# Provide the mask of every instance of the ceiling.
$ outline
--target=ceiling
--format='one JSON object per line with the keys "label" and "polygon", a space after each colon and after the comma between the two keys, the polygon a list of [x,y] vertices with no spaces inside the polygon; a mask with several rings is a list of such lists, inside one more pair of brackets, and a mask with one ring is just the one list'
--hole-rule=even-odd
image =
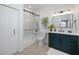
{"label": "ceiling", "polygon": [[[57,13],[58,11],[65,11],[70,9],[75,9],[76,4],[24,4],[24,7],[25,9],[28,9],[32,11],[39,13],[40,10],[42,10],[41,12],[43,13],[45,12],[46,13],[46,12],[49,12],[52,11],[52,13]],[[28,7],[31,6],[31,8]],[[49,11],[47,11],[47,8]],[[43,9],[45,9],[43,10]],[[44,11],[44,10],[46,10]],[[45,12],[46,11],[46,12]]]}
{"label": "ceiling", "polygon": [[[35,11],[40,9],[44,7],[40,4],[24,4],[24,8],[26,9],[26,8],[30,10]],[[28,7],[31,6],[31,8]]]}
{"label": "ceiling", "polygon": [[[75,4],[24,4],[24,8],[27,9],[34,11],[35,11],[45,8],[49,8],[47,9],[52,8],[53,12],[55,8],[56,9],[58,10],[61,9],[65,7],[69,7],[74,8]],[[31,6],[31,8],[28,7]]]}

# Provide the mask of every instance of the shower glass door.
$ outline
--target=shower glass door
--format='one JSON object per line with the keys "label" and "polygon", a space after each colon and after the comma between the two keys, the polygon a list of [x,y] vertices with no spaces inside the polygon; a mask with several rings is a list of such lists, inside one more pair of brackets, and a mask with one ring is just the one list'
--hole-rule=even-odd
{"label": "shower glass door", "polygon": [[39,27],[38,28],[38,24],[39,16],[36,15],[32,13],[25,11],[24,14],[24,47],[26,47],[26,45],[30,45],[31,44],[35,41],[36,41]]}
{"label": "shower glass door", "polygon": [[24,12],[24,40],[31,39],[33,38],[33,26],[32,28],[33,24],[32,23],[33,19],[33,15],[32,14],[28,12]]}

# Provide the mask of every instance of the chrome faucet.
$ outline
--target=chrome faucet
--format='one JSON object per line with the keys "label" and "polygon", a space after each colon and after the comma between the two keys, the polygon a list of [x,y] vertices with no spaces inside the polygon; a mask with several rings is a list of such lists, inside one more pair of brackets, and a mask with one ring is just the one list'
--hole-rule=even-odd
{"label": "chrome faucet", "polygon": [[64,31],[61,27],[59,31],[60,32],[64,32]]}

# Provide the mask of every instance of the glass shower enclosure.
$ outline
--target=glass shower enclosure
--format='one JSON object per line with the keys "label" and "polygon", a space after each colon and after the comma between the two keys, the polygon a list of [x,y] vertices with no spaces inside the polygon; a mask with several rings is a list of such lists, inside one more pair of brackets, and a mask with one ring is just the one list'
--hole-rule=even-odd
{"label": "glass shower enclosure", "polygon": [[23,22],[24,29],[23,33],[24,37],[24,47],[26,47],[30,45],[35,42],[37,33],[39,29],[38,24],[39,16],[30,12],[29,12],[25,10],[24,11],[24,24]]}

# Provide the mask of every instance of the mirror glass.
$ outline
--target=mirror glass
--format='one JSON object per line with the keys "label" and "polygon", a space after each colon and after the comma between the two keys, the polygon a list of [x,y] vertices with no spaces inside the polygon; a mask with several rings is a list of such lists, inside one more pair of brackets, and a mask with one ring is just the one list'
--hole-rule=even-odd
{"label": "mirror glass", "polygon": [[57,28],[72,28],[73,24],[72,23],[73,19],[73,15],[71,14],[66,14],[62,15],[52,16],[52,22],[55,26]]}

